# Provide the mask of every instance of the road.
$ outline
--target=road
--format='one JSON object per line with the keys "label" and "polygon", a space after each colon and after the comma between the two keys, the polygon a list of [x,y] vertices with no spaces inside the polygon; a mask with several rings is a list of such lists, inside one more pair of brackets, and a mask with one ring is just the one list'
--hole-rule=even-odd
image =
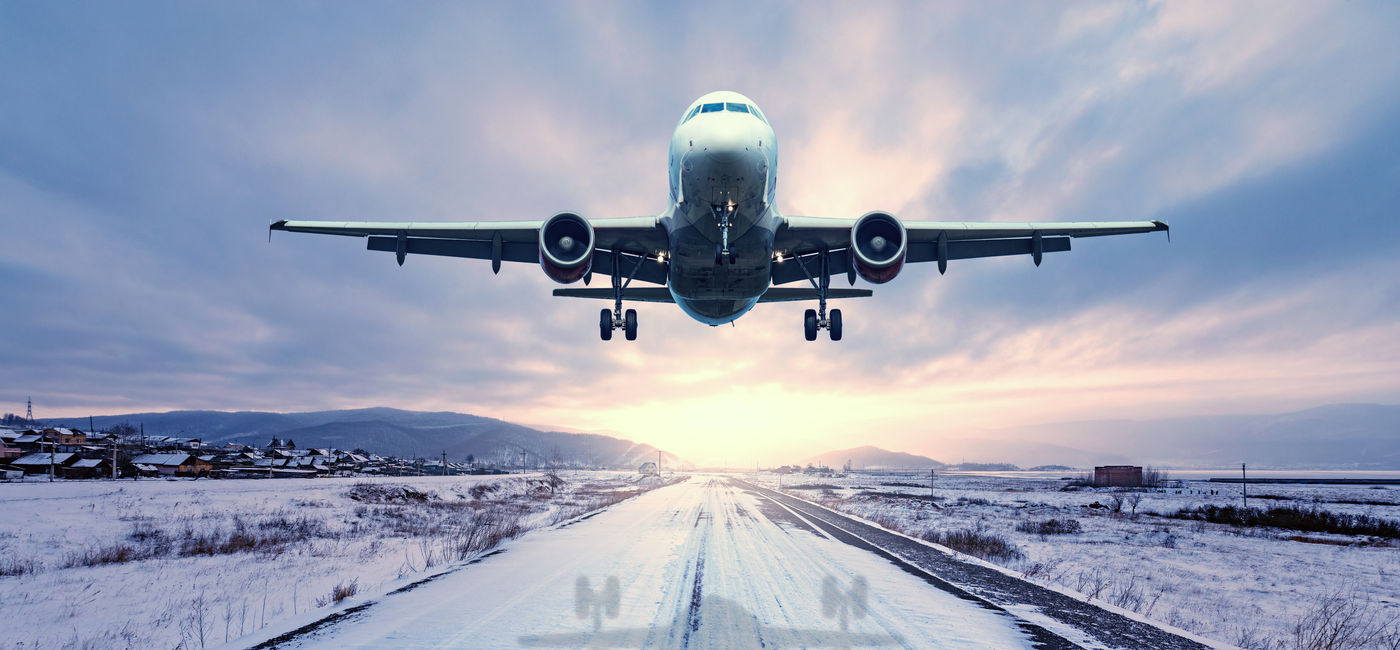
{"label": "road", "polygon": [[724,478],[697,476],[682,484],[656,490],[555,530],[537,530],[474,564],[406,590],[380,597],[350,611],[280,638],[264,647],[727,647],[931,647],[968,648],[1073,647],[1065,639],[900,562],[836,538],[773,497]]}

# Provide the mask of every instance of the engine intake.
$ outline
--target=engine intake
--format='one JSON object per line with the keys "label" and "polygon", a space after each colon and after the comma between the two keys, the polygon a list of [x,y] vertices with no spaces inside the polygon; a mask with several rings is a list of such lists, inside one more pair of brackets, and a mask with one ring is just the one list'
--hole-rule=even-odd
{"label": "engine intake", "polygon": [[906,229],[898,219],[890,214],[876,211],[867,213],[858,219],[851,229],[851,261],[856,272],[866,281],[876,284],[891,281],[902,269],[908,252],[908,241]]}
{"label": "engine intake", "polygon": [[587,220],[575,213],[561,212],[551,217],[543,223],[539,231],[539,262],[546,275],[558,283],[568,284],[583,278],[591,269],[594,256],[595,240],[593,228]]}

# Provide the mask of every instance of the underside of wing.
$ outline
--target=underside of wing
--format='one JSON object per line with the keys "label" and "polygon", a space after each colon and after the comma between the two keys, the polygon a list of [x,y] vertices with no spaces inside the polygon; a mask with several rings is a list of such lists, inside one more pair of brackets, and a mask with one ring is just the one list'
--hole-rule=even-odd
{"label": "underside of wing", "polygon": [[[635,280],[662,284],[666,282],[665,264],[650,258],[668,250],[667,238],[656,217],[638,217],[586,220],[571,213],[563,213],[545,221],[456,222],[348,222],[280,220],[270,224],[269,230],[364,237],[370,250],[396,253],[399,264],[409,254],[442,256],[489,260],[497,271],[501,262],[540,263],[541,229],[547,229],[561,217],[566,217],[582,228],[593,241],[591,269],[611,274],[615,263],[623,273],[635,273]],[[570,233],[576,240],[583,235]]]}
{"label": "underside of wing", "polygon": [[952,260],[1014,255],[1031,255],[1038,266],[1043,253],[1069,251],[1071,238],[1170,231],[1163,221],[1111,222],[1065,222],[1011,223],[901,221],[886,213],[874,212],[857,219],[843,219],[812,217],[787,217],[776,233],[774,247],[781,261],[773,267],[773,284],[780,284],[805,280],[814,281],[823,257],[830,275],[846,274],[853,280],[858,274],[874,282],[887,281],[894,273],[880,273],[882,267],[896,271],[905,263],[937,262],[942,272]]}

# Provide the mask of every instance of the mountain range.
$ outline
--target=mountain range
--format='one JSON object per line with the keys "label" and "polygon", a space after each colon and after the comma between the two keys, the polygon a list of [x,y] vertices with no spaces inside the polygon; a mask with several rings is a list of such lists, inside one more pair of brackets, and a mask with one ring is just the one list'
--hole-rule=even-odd
{"label": "mountain range", "polygon": [[[1400,405],[1338,404],[1279,414],[1214,415],[1138,420],[1089,420],[997,429],[968,430],[951,435],[945,430],[921,439],[914,448],[925,456],[865,446],[812,455],[807,462],[840,468],[848,459],[856,469],[940,469],[945,463],[980,462],[1012,463],[1025,467],[1057,463],[1080,468],[1106,464],[1131,464],[1170,467],[1223,467],[1245,462],[1261,468],[1316,469],[1400,470]],[[99,430],[119,423],[142,424],[148,434],[199,437],[211,444],[237,442],[262,446],[273,438],[292,438],[299,447],[360,448],[383,455],[436,457],[444,452],[457,461],[470,454],[485,462],[514,467],[524,453],[528,465],[557,455],[570,462],[601,467],[630,468],[657,457],[655,447],[605,435],[541,430],[486,417],[450,412],[423,412],[381,408],[297,413],[180,411],[95,417]],[[88,418],[50,419],[50,424],[87,430]],[[663,463],[675,467],[687,466],[671,454],[663,454]]]}
{"label": "mountain range", "polygon": [[852,468],[858,470],[899,470],[910,469],[925,470],[933,468],[944,468],[945,464],[925,456],[886,450],[878,447],[866,445],[849,449],[830,451],[810,458],[803,462],[815,466],[824,465],[834,468],[841,468],[849,461]]}
{"label": "mountain range", "polygon": [[[643,462],[657,460],[658,450],[653,446],[604,435],[543,431],[496,419],[451,412],[423,412],[381,408],[293,413],[198,411],[178,411],[93,417],[93,424],[98,430],[123,423],[141,426],[147,435],[198,437],[208,445],[222,445],[229,442],[265,447],[273,438],[293,440],[298,448],[362,449],[372,453],[391,456],[436,458],[445,452],[450,460],[459,461],[471,455],[479,462],[500,466],[537,465],[555,458],[570,464],[621,469],[635,468]],[[89,418],[61,418],[48,420],[46,424],[87,430]],[[684,466],[673,454],[662,453],[663,463],[671,467]]]}

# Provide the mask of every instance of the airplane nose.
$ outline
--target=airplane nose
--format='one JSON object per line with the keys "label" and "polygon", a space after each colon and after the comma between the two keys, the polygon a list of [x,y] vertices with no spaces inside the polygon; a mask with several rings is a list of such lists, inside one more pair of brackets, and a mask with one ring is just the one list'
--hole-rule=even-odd
{"label": "airplane nose", "polygon": [[724,164],[731,164],[744,158],[752,152],[757,150],[758,140],[738,130],[733,131],[721,131],[711,134],[707,137],[703,147],[706,153],[715,163]]}

